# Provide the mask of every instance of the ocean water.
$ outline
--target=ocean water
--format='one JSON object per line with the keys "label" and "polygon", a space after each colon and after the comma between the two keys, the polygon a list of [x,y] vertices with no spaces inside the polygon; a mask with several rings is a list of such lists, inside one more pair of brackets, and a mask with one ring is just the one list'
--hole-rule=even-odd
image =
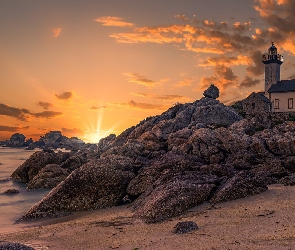
{"label": "ocean water", "polygon": [[[0,147],[0,214],[0,233],[18,230],[29,225],[25,223],[15,223],[15,221],[21,217],[29,208],[40,200],[50,191],[49,189],[35,190],[30,190],[26,189],[25,183],[14,181],[9,177],[18,166],[19,166],[35,152],[39,150],[26,150],[19,148],[12,148]],[[16,194],[4,194],[2,193],[9,189],[16,189],[20,191]]]}

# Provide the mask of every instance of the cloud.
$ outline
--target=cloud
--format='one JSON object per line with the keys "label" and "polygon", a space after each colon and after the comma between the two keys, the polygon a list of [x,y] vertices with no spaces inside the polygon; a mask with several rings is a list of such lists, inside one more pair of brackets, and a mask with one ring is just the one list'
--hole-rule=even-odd
{"label": "cloud", "polygon": [[48,110],[50,106],[51,108],[53,105],[51,103],[39,101],[37,104],[39,106],[45,109],[46,110]]}
{"label": "cloud", "polygon": [[145,86],[150,87],[156,87],[159,83],[156,82],[147,78],[147,77],[140,75],[136,73],[124,73],[122,74],[128,77],[128,82],[129,82]]}
{"label": "cloud", "polygon": [[132,95],[141,97],[154,99],[158,100],[167,101],[183,101],[191,99],[189,98],[184,96],[178,95],[157,95],[145,93],[131,93]]}
{"label": "cloud", "polygon": [[72,92],[64,92],[60,94],[55,94],[56,97],[61,100],[67,100],[73,97],[73,96]]}
{"label": "cloud", "polygon": [[63,127],[61,131],[62,133],[63,134],[69,136],[73,136],[77,137],[79,135],[84,134],[84,131],[82,129],[76,128],[65,128]]}
{"label": "cloud", "polygon": [[295,35],[294,25],[295,21],[295,0],[255,0],[255,4],[254,8],[269,27],[264,30],[260,30],[261,34],[257,34],[259,38],[264,37],[264,39],[273,40],[277,44],[283,47],[285,50],[295,54],[295,50],[294,39],[291,38]]}
{"label": "cloud", "polygon": [[95,107],[97,106],[93,106],[89,109],[93,110],[104,109],[108,108],[106,107],[108,106],[103,106]]}
{"label": "cloud", "polygon": [[188,21],[189,20],[185,15],[181,15],[177,14],[179,15],[175,15],[175,19],[176,18],[182,21]]}
{"label": "cloud", "polygon": [[114,103],[114,105],[118,105],[118,106],[130,108],[135,109],[152,110],[165,110],[170,107],[167,105],[160,104],[156,104],[146,103],[136,102],[132,100],[126,103]]}
{"label": "cloud", "polygon": [[243,33],[241,32],[245,32],[252,29],[250,27],[250,22],[240,23],[242,22],[235,22],[233,25],[234,32],[235,31],[239,32]]}
{"label": "cloud", "polygon": [[12,132],[16,132],[20,129],[18,127],[6,126],[4,126],[0,125],[0,131]]}
{"label": "cloud", "polygon": [[249,65],[252,61],[250,58],[244,55],[231,56],[221,55],[219,56],[208,57],[205,59],[201,60],[201,61],[198,65],[198,66],[207,67],[215,67],[219,65],[227,66],[227,67],[235,65]]}
{"label": "cloud", "polygon": [[52,31],[52,36],[55,38],[59,37],[62,30],[61,28],[54,28]]}
{"label": "cloud", "polygon": [[9,106],[4,104],[0,104],[0,115],[3,115],[15,118],[22,121],[26,121],[30,113],[30,111],[26,109],[21,109]]}
{"label": "cloud", "polygon": [[98,18],[94,21],[101,23],[102,23],[103,26],[107,26],[124,27],[133,27],[134,24],[132,23],[123,21],[123,18],[112,16],[105,16]]}
{"label": "cloud", "polygon": [[241,87],[253,87],[259,84],[260,83],[260,79],[254,79],[248,76],[245,76],[245,78],[240,84]]}
{"label": "cloud", "polygon": [[264,72],[264,64],[262,62],[262,55],[261,51],[257,50],[253,52],[250,58],[251,58],[253,64],[247,67],[246,70],[249,73],[254,76],[259,76],[263,74]]}
{"label": "cloud", "polygon": [[191,86],[194,81],[194,78],[192,77],[188,77],[178,82],[175,86],[176,87],[182,87]]}
{"label": "cloud", "polygon": [[222,93],[227,87],[232,86],[237,86],[238,80],[238,78],[234,73],[231,68],[224,65],[217,65],[216,67],[215,65],[213,76],[209,77],[202,77],[201,79],[200,86],[199,90],[203,90],[207,88],[212,84],[216,85],[220,90]]}
{"label": "cloud", "polygon": [[43,111],[43,112],[31,114],[35,117],[41,118],[45,118],[48,119],[53,118],[57,116],[59,116],[63,114],[62,112],[48,111]]}

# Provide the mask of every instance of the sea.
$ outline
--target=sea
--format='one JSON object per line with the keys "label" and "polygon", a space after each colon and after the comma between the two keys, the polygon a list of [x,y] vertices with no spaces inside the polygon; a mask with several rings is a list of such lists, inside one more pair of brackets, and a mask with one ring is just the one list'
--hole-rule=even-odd
{"label": "sea", "polygon": [[[51,190],[47,189],[33,190],[28,190],[25,183],[17,181],[12,180],[10,177],[14,170],[18,167],[34,153],[41,149],[35,150],[26,150],[23,148],[16,148],[0,147],[0,233],[15,231],[19,229],[29,226],[29,224],[23,223],[16,223],[17,220],[32,206],[44,197]],[[2,194],[9,189],[15,189],[19,190],[19,193],[13,194]]]}

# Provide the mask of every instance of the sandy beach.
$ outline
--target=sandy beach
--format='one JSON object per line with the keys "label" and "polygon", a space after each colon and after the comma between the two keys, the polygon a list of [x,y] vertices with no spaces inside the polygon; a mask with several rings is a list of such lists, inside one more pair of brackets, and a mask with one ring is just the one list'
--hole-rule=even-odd
{"label": "sandy beach", "polygon": [[[295,187],[287,187],[279,185],[271,185],[268,191],[258,195],[217,205],[213,207],[207,203],[189,210],[186,214],[161,223],[151,224],[146,224],[139,220],[132,218],[132,213],[127,205],[123,206],[77,214],[73,217],[59,219],[60,223],[53,219],[54,224],[38,226],[20,231],[0,234],[0,240],[22,243],[38,249],[124,249],[128,250],[139,249],[210,249],[214,250],[233,249],[266,249],[270,250],[287,249],[295,249]],[[199,229],[190,233],[177,235],[172,232],[174,227],[179,222],[188,220],[196,222]]]}

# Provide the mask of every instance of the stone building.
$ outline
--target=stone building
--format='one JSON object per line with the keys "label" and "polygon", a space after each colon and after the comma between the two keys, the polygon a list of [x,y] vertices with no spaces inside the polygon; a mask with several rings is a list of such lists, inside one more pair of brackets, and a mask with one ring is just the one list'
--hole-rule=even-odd
{"label": "stone building", "polygon": [[283,56],[277,53],[277,49],[273,42],[271,46],[268,50],[268,54],[262,55],[262,61],[265,66],[265,87],[264,92],[254,93],[256,92],[251,93],[247,98],[241,101],[243,107],[243,111],[248,115],[254,115],[276,113],[295,113],[295,79],[291,80],[280,80],[280,67],[283,62]]}
{"label": "stone building", "polygon": [[253,115],[259,114],[264,115],[269,113],[271,109],[271,103],[269,99],[265,97],[264,92],[257,92],[259,93],[252,92],[248,97],[241,102],[243,109],[244,112],[248,115],[255,116]]}

